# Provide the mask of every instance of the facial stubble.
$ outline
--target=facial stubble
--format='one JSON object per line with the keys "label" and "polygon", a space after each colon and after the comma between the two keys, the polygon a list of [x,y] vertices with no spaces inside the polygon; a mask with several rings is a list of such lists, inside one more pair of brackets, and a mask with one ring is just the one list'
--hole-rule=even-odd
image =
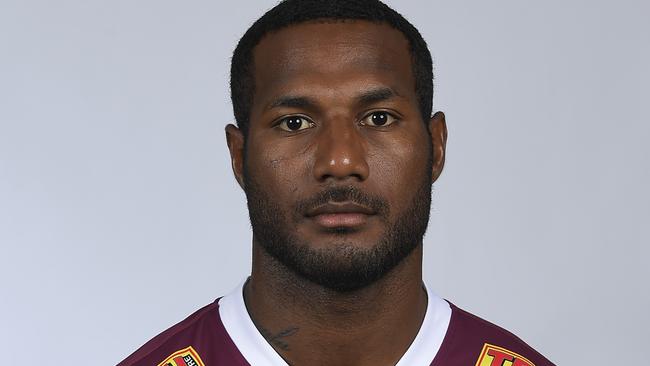
{"label": "facial stubble", "polygon": [[[390,221],[391,208],[384,198],[367,194],[358,188],[350,186],[338,187],[326,190],[309,199],[295,204],[292,212],[285,212],[273,196],[264,191],[263,186],[249,170],[244,157],[244,178],[249,214],[256,243],[280,265],[285,267],[295,274],[316,284],[337,292],[350,292],[364,288],[382,278],[413,252],[422,242],[429,220],[432,184],[431,180],[433,159],[430,153],[421,180],[412,185],[415,189],[408,205]],[[321,249],[316,249],[309,243],[295,235],[291,225],[297,216],[304,215],[304,207],[329,201],[339,201],[350,200],[373,208],[384,221],[384,232],[376,243],[368,248],[361,248],[348,238],[350,231],[346,228],[333,229],[329,232],[336,239],[332,245]]]}

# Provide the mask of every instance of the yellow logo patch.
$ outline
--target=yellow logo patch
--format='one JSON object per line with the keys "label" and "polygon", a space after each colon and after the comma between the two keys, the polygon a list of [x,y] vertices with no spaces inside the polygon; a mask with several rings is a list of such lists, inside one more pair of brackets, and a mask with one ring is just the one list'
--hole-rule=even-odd
{"label": "yellow logo patch", "polygon": [[475,366],[535,366],[533,363],[524,357],[518,354],[500,347],[485,343]]}
{"label": "yellow logo patch", "polygon": [[190,346],[181,350],[180,350],[173,353],[166,359],[162,362],[157,365],[159,366],[205,366],[198,353]]}

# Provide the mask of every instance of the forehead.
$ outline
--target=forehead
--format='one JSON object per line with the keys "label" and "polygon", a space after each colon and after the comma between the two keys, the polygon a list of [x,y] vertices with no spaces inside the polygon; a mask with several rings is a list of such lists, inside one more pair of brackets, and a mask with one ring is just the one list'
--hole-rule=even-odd
{"label": "forehead", "polygon": [[332,93],[340,94],[354,89],[375,86],[389,86],[401,94],[415,97],[415,88],[408,42],[402,33],[386,24],[363,21],[338,21],[336,22],[308,22],[290,26],[266,35],[254,49],[254,64],[255,94],[253,104],[254,109],[267,98],[284,93],[310,94],[328,91]]}

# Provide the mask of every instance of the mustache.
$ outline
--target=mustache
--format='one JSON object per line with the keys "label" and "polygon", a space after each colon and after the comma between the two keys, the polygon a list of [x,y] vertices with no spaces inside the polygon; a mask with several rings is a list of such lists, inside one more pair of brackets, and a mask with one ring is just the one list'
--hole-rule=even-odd
{"label": "mustache", "polygon": [[331,187],[319,192],[311,197],[297,202],[296,209],[297,213],[303,215],[313,209],[329,202],[352,202],[369,208],[376,212],[378,215],[386,217],[389,212],[389,205],[386,199],[380,196],[367,193],[354,186],[345,186],[343,187]]}

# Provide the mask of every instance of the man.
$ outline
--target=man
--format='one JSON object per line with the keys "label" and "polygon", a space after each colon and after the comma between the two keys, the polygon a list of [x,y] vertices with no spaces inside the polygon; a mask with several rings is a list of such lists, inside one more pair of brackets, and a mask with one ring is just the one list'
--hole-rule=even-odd
{"label": "man", "polygon": [[233,107],[238,126],[226,126],[226,135],[235,177],[246,194],[253,231],[252,272],[250,278],[230,294],[215,301],[151,340],[119,365],[149,366],[286,365],[336,365],[545,366],[551,363],[511,333],[463,311],[427,290],[422,281],[422,238],[428,225],[432,184],[443,170],[447,130],[443,112],[432,113],[432,66],[430,52],[417,30],[396,12],[376,0],[337,1],[286,0],[268,12],[249,29],[240,41],[232,58],[231,83]]}

